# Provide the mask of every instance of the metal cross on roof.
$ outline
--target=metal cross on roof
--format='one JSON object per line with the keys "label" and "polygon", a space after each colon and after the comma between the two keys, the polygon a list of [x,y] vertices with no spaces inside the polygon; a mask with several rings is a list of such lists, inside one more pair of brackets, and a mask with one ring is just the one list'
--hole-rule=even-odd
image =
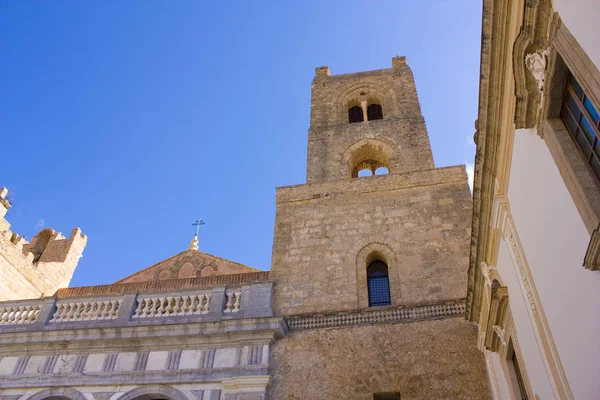
{"label": "metal cross on roof", "polygon": [[199,231],[199,229],[201,225],[205,225],[205,222],[201,217],[192,224],[194,226],[196,226],[196,231],[195,235],[197,238]]}

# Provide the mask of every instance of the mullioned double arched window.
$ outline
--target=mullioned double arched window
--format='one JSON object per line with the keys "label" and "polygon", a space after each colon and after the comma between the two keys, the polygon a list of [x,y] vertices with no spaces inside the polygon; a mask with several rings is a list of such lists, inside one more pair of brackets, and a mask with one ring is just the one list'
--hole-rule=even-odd
{"label": "mullioned double arched window", "polygon": [[365,108],[366,110],[367,120],[370,121],[376,120],[383,119],[383,110],[382,106],[378,100],[369,99],[368,101],[351,100],[348,104],[348,119],[349,123],[364,122]]}

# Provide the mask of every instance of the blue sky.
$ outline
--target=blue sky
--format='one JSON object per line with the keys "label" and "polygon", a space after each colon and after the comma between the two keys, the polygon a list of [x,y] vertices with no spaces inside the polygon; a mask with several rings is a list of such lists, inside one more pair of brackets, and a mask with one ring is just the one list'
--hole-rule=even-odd
{"label": "blue sky", "polygon": [[14,191],[14,206],[8,217],[13,231],[31,238],[44,225],[67,234],[78,225],[88,237],[88,243],[70,286],[110,283],[186,249],[195,229],[190,224],[201,215],[206,222],[199,236],[201,250],[261,269],[270,269],[276,187],[304,183],[311,82],[316,66],[329,65],[332,75],[391,67],[391,57],[404,54],[413,71],[437,166],[471,163],[475,149],[472,138],[477,111],[481,17],[480,0],[380,1],[121,1],[19,1],[4,1],[0,6],[0,124],[2,157],[0,184]]}

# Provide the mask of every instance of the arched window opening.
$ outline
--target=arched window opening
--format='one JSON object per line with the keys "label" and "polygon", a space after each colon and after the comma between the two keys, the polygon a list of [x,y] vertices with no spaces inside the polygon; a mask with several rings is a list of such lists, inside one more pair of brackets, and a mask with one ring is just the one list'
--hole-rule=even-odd
{"label": "arched window opening", "polygon": [[381,147],[373,144],[366,144],[355,150],[349,160],[350,175],[354,178],[365,175],[359,175],[359,172],[365,169],[369,169],[372,173],[366,176],[377,175],[376,171],[381,168],[385,168],[388,174],[390,162],[389,157]]}
{"label": "arched window opening", "polygon": [[349,123],[362,122],[364,121],[364,117],[362,108],[358,105],[353,105],[355,106],[350,107],[348,111]]}
{"label": "arched window opening", "polygon": [[359,171],[358,172],[358,177],[364,177],[373,176],[373,172],[368,168],[366,168]]}
{"label": "arched window opening", "polygon": [[375,170],[375,175],[385,175],[389,174],[389,172],[388,168],[384,167],[380,167]]}
{"label": "arched window opening", "polygon": [[384,306],[391,305],[391,301],[389,285],[388,266],[383,261],[375,260],[368,265],[367,272],[368,291],[369,299],[369,307]]}
{"label": "arched window opening", "polygon": [[367,108],[367,116],[369,121],[383,119],[383,114],[382,107],[380,104],[374,103],[375,104],[370,104]]}

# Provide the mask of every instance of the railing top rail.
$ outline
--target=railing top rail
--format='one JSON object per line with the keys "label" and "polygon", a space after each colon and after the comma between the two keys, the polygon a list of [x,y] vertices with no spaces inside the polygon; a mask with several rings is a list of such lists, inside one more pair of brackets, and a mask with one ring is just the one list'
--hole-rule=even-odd
{"label": "railing top rail", "polygon": [[90,296],[113,295],[128,293],[167,292],[177,290],[177,291],[199,289],[207,289],[211,287],[240,285],[257,281],[269,281],[269,271],[261,271],[259,272],[253,272],[237,274],[221,275],[206,277],[171,279],[159,281],[140,282],[91,286],[59,289],[54,296],[59,299],[71,297],[85,297]]}

